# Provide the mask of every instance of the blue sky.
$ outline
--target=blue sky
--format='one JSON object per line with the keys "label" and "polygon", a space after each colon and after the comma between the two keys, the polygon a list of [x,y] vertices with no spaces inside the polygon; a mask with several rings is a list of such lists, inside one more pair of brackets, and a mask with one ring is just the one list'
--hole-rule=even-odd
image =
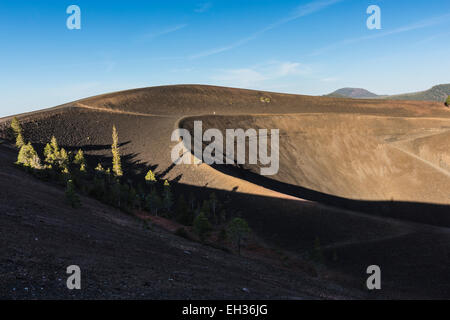
{"label": "blue sky", "polygon": [[[267,0],[155,1],[123,1],[83,0],[23,1],[1,0],[0,5],[0,116],[4,116],[53,106],[81,98],[112,91],[159,85],[189,83],[209,84],[293,93],[321,95],[342,87],[362,87],[379,94],[389,94],[423,90],[440,83],[450,83],[450,0],[414,0],[301,0],[271,1]],[[382,30],[369,30],[365,24],[369,15],[365,12],[369,5],[378,5],[381,10]],[[66,8],[73,3],[81,8],[81,30],[68,30]]]}

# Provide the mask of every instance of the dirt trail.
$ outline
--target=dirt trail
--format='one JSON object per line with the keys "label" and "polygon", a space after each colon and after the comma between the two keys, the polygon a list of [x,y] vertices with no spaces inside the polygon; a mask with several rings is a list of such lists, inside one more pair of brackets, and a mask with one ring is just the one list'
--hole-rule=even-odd
{"label": "dirt trail", "polygon": [[391,147],[398,150],[419,161],[436,170],[448,177],[450,178],[450,172],[442,168],[427,160],[420,157],[413,153],[403,149],[398,146],[394,145],[390,145],[390,147]]}
{"label": "dirt trail", "polygon": [[122,114],[138,116],[147,117],[157,117],[172,118],[172,116],[166,115],[151,114],[147,113],[133,112],[115,109],[111,109],[104,107],[100,107],[90,106],[85,104],[79,103],[75,103],[75,106],[81,108],[98,111],[111,113]]}

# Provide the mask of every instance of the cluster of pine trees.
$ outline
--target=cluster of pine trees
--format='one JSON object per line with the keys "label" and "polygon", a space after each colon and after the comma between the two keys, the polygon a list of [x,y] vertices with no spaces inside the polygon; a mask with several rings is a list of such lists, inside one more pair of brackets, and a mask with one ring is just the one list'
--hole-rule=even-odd
{"label": "cluster of pine trees", "polygon": [[91,196],[105,203],[130,213],[134,210],[142,210],[171,219],[185,226],[191,226],[202,242],[206,239],[212,230],[220,228],[219,238],[224,241],[228,234],[237,243],[240,252],[240,242],[249,231],[246,221],[239,218],[233,219],[226,229],[227,217],[225,208],[214,193],[209,194],[208,199],[198,199],[191,193],[187,201],[182,193],[176,198],[168,180],[160,181],[151,170],[147,172],[142,182],[137,183],[131,179],[125,179],[121,161],[118,132],[115,126],[112,127],[112,143],[111,147],[112,159],[111,168],[104,168],[101,162],[94,168],[89,167],[84,155],[83,150],[79,149],[75,154],[62,148],[58,144],[57,139],[53,136],[43,151],[43,162],[30,142],[26,142],[21,125],[15,117],[10,124],[16,140],[16,146],[19,150],[17,164],[32,172],[41,179],[54,181],[66,187],[66,202],[74,208],[81,207],[79,193]]}

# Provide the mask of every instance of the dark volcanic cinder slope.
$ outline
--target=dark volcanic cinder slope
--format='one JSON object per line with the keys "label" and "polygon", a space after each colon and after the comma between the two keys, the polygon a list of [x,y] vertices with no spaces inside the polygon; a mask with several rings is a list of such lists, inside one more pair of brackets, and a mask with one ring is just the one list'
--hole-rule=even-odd
{"label": "dark volcanic cinder slope", "polygon": [[[83,104],[104,109],[121,110],[149,114],[179,116],[210,114],[252,114],[302,113],[325,112],[383,114],[393,116],[410,116],[430,114],[448,116],[448,112],[442,109],[441,104],[431,102],[421,103],[405,101],[397,102],[346,99],[306,96],[220,87],[195,85],[179,85],[175,86],[156,87],[139,89],[102,95],[78,101]],[[270,99],[269,103],[261,102],[261,97]]]}
{"label": "dark volcanic cinder slope", "polygon": [[[83,208],[73,210],[64,202],[64,190],[36,179],[13,165],[16,151],[0,146],[0,214],[0,299],[223,299],[358,298],[365,297],[364,293],[354,289],[348,291],[337,284],[329,283],[300,270],[289,270],[262,262],[243,258],[176,237],[156,227],[148,228],[139,220],[89,198],[82,197]],[[68,290],[66,286],[66,267],[75,264],[80,266],[82,274],[81,290]],[[244,287],[251,289],[243,292]]]}
{"label": "dark volcanic cinder slope", "polygon": [[[360,288],[365,281],[367,263],[383,262],[385,288],[380,297],[447,297],[444,292],[450,292],[450,280],[441,272],[450,262],[448,235],[449,217],[443,214],[450,202],[445,192],[448,181],[447,155],[439,156],[442,146],[449,129],[450,111],[438,103],[425,102],[340,99],[336,98],[301,96],[218,87],[181,85],[140,89],[103,95],[82,100],[56,108],[19,116],[24,126],[26,137],[40,147],[54,134],[62,145],[71,148],[82,147],[92,156],[110,156],[111,128],[114,123],[118,128],[122,152],[130,169],[142,162],[156,167],[156,171],[166,178],[178,178],[180,183],[202,192],[209,189],[225,193],[231,200],[231,206],[246,218],[257,235],[265,242],[304,257],[319,238],[330,260],[338,252],[338,260],[328,264],[348,278],[352,286]],[[280,172],[274,177],[259,177],[257,167],[240,169],[211,167],[205,164],[173,166],[170,157],[172,131],[180,125],[187,127],[196,119],[203,120],[205,128],[280,128]],[[7,138],[8,117],[0,121],[2,137]],[[439,244],[439,250],[429,251],[428,246],[434,241]],[[440,286],[427,286],[429,277]]]}

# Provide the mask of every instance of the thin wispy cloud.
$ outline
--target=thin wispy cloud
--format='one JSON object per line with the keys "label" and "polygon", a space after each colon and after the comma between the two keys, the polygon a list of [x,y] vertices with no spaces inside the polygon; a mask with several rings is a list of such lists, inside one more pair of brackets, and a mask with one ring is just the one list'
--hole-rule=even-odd
{"label": "thin wispy cloud", "polygon": [[168,27],[165,29],[140,35],[136,38],[140,41],[148,41],[158,37],[172,33],[180,30],[183,29],[189,25],[187,24],[180,24],[174,26]]}
{"label": "thin wispy cloud", "polygon": [[212,3],[210,2],[205,2],[197,5],[196,9],[194,9],[194,12],[199,13],[203,13],[207,11],[212,7]]}
{"label": "thin wispy cloud", "polygon": [[237,86],[244,87],[250,87],[255,85],[259,85],[259,84],[264,81],[269,79],[261,73],[251,68],[242,68],[238,69],[224,70],[219,70],[218,74],[211,77],[211,79],[220,83],[227,85]]}
{"label": "thin wispy cloud", "polygon": [[216,48],[209,50],[190,56],[191,60],[192,59],[200,58],[216,54],[230,50],[240,46],[258,37],[266,32],[271,30],[277,27],[292,21],[300,18],[317,12],[325,9],[337,3],[344,1],[345,0],[317,0],[304,5],[299,6],[288,16],[282,19],[271,24],[249,36],[239,40],[231,44],[221,47]]}
{"label": "thin wispy cloud", "polygon": [[325,82],[335,82],[340,80],[339,78],[335,77],[328,77],[320,79],[320,81]]}
{"label": "thin wispy cloud", "polygon": [[414,44],[419,45],[430,42],[434,40],[443,37],[447,37],[447,39],[450,35],[450,32],[445,32],[443,33],[439,33],[418,41]]}
{"label": "thin wispy cloud", "polygon": [[348,39],[335,43],[329,46],[324,47],[314,51],[309,56],[315,56],[319,55],[336,48],[347,45],[363,41],[386,37],[387,36],[404,33],[433,26],[443,23],[448,23],[448,19],[450,18],[450,13],[444,15],[420,21],[416,23],[400,27],[389,31],[377,33],[370,35],[356,38]]}
{"label": "thin wispy cloud", "polygon": [[296,19],[316,12],[324,9],[332,5],[344,1],[342,0],[322,0],[320,1],[310,2],[310,3],[297,7],[291,19]]}
{"label": "thin wispy cloud", "polygon": [[285,62],[273,61],[264,64],[245,68],[227,69],[216,70],[211,79],[222,84],[227,85],[246,87],[257,87],[262,85],[267,81],[290,77],[293,76],[303,76],[311,74],[311,69],[309,66],[296,62],[291,62],[289,61]]}

